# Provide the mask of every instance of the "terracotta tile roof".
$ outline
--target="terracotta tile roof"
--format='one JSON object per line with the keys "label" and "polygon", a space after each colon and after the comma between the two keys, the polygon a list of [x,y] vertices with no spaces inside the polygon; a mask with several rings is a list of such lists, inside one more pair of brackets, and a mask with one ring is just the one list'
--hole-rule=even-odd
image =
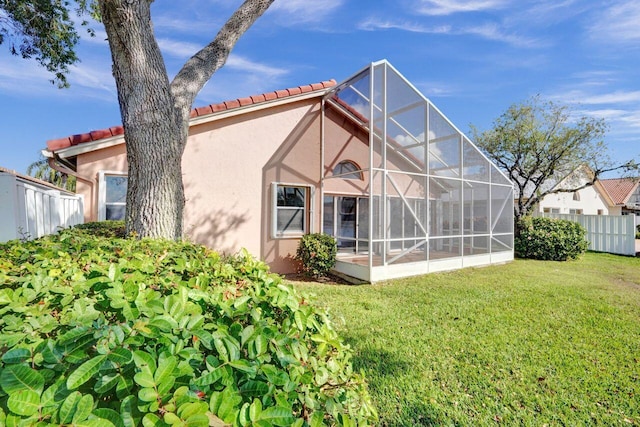
{"label": "terracotta tile roof", "polygon": [[[327,81],[264,93],[247,97],[235,99],[192,109],[190,113],[190,118],[195,118],[219,112],[247,106],[306,93],[323,90],[336,85],[336,81],[332,79]],[[84,143],[97,141],[108,138],[125,134],[122,125],[109,128],[91,131],[91,132],[73,135],[63,138],[48,140],[46,144],[49,151],[54,152],[64,148]]]}
{"label": "terracotta tile roof", "polygon": [[615,179],[605,179],[599,180],[604,188],[616,205],[624,205],[639,183],[639,179],[625,178],[617,178]]}

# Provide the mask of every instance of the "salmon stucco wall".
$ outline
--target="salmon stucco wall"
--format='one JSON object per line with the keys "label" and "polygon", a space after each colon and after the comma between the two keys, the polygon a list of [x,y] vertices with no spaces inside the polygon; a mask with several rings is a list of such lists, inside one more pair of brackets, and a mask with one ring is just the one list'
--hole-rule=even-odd
{"label": "salmon stucco wall", "polygon": [[[323,190],[325,194],[342,195],[366,195],[369,191],[369,164],[369,137],[367,132],[357,125],[343,113],[337,111],[328,104],[325,113],[325,122],[324,173],[327,178],[324,182]],[[426,180],[404,173],[392,173],[391,177],[404,196],[411,197],[424,197]],[[362,180],[331,178],[332,172],[338,163],[346,160],[353,162],[364,171]],[[387,168],[397,171],[408,171],[419,172],[404,159],[389,149],[387,155]],[[380,165],[382,161],[382,156],[379,151],[380,146],[375,148],[373,155],[374,165]],[[373,194],[380,194],[382,174],[378,174],[379,179],[374,182]],[[393,185],[388,185],[387,194],[393,196],[398,194]]]}
{"label": "salmon stucco wall", "polygon": [[[186,200],[185,215],[185,233],[193,240],[223,252],[232,253],[243,247],[264,260],[278,273],[290,273],[298,270],[294,258],[299,238],[272,238],[271,228],[273,204],[271,187],[274,182],[310,186],[317,189],[313,205],[317,211],[320,201],[320,103],[317,98],[244,114],[193,127],[183,158],[183,169]],[[307,219],[312,225],[310,231],[319,231],[319,216],[312,213]]]}
{"label": "salmon stucco wall", "polygon": [[[184,228],[186,238],[224,253],[235,253],[243,248],[270,264],[273,271],[280,273],[294,273],[298,267],[294,259],[299,237],[285,238],[272,238],[271,224],[273,216],[272,183],[304,185],[315,189],[306,220],[308,231],[319,231],[320,181],[320,144],[321,138],[320,99],[312,98],[235,115],[192,126],[182,161],[185,201]],[[94,181],[93,185],[78,181],[77,192],[86,196],[85,221],[93,221],[98,219],[98,179],[100,171],[127,172],[125,144],[112,147],[78,155],[78,173]]]}
{"label": "salmon stucco wall", "polygon": [[82,154],[77,157],[77,171],[79,175],[92,182],[93,185],[78,179],[76,189],[76,193],[84,195],[85,205],[85,222],[94,221],[98,221],[98,209],[99,173],[102,171],[127,173],[128,164],[126,158],[126,148],[124,144],[121,144],[111,147]]}

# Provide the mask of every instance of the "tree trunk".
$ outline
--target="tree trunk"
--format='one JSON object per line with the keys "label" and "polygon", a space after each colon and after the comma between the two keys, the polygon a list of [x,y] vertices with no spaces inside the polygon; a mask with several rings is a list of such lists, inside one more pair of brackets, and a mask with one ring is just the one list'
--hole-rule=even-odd
{"label": "tree trunk", "polygon": [[113,63],[113,74],[116,82],[127,150],[128,170],[128,184],[126,218],[127,232],[135,232],[138,237],[163,237],[176,240],[182,238],[182,223],[184,203],[184,192],[182,182],[181,158],[186,141],[188,121],[182,120],[186,113],[176,110],[164,62],[153,33],[149,0],[101,0],[99,4],[103,22],[108,36]]}
{"label": "tree trunk", "polygon": [[127,232],[135,232],[138,237],[161,237],[177,240],[182,238],[183,227],[184,193],[182,181],[181,161],[188,133],[190,109],[195,98],[204,85],[219,68],[223,66],[239,38],[268,8],[275,0],[245,0],[229,19],[211,42],[186,62],[170,85],[164,62],[153,32],[150,9],[151,0],[98,0],[100,10],[110,46],[127,151],[129,167],[126,215]]}

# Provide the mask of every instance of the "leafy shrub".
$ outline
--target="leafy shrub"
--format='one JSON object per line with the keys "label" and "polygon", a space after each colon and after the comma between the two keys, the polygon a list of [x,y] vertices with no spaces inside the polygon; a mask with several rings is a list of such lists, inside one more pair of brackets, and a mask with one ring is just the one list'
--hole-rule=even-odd
{"label": "leafy shrub", "polygon": [[153,426],[278,426],[365,425],[376,421],[363,377],[352,370],[350,349],[339,338],[324,313],[269,271],[265,265],[246,254],[225,258],[200,246],[182,242],[93,237],[87,231],[97,228],[81,227],[23,244],[15,240],[0,247],[0,425]]}
{"label": "leafy shrub", "polygon": [[75,226],[76,230],[76,233],[81,234],[80,230],[84,230],[87,236],[93,235],[91,236],[113,238],[115,237],[122,238],[126,237],[125,226],[125,222],[122,220],[107,220],[105,221],[93,222],[82,224]]}
{"label": "leafy shrub", "polygon": [[640,239],[640,224],[636,225],[636,228],[635,239]]}
{"label": "leafy shrub", "polygon": [[535,217],[522,219],[518,225],[519,232],[515,239],[515,253],[517,257],[544,260],[565,261],[569,259],[575,259],[586,251],[589,243],[585,240],[586,231],[580,224],[566,220]]}
{"label": "leafy shrub", "polygon": [[336,265],[337,243],[334,237],[328,235],[323,233],[308,234],[303,236],[299,243],[296,254],[296,258],[301,262],[303,272],[314,277],[320,277],[324,276]]}

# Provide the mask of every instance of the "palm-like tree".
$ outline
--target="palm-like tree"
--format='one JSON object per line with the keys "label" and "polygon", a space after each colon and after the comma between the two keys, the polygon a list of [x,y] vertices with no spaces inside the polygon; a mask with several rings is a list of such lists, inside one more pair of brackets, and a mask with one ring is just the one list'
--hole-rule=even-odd
{"label": "palm-like tree", "polygon": [[50,183],[69,191],[75,191],[76,183],[76,178],[60,172],[54,169],[49,166],[47,158],[41,156],[40,159],[30,164],[27,168],[27,174],[34,177]]}

